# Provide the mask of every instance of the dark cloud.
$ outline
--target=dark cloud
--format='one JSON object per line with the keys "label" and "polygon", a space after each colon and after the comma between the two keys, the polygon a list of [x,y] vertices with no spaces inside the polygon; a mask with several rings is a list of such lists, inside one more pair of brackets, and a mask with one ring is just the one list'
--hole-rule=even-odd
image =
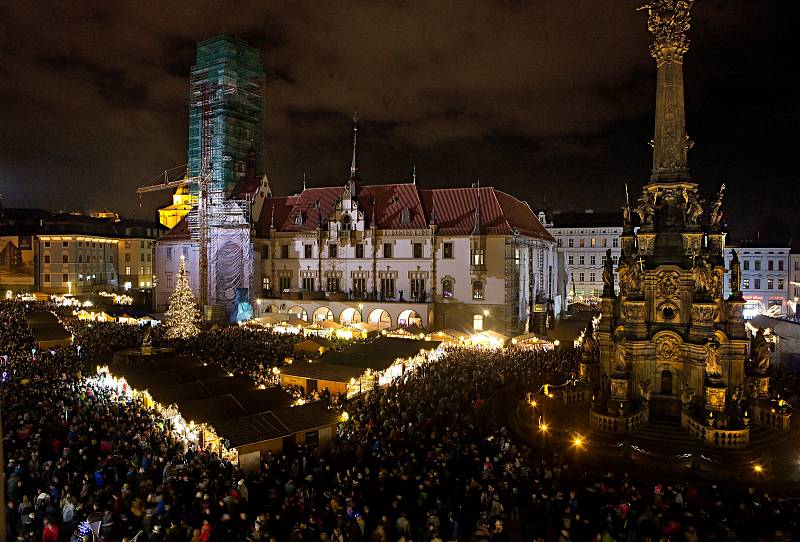
{"label": "dark cloud", "polygon": [[[237,35],[259,47],[268,78],[266,128],[268,174],[278,192],[298,190],[304,172],[313,186],[344,182],[349,167],[350,117],[359,112],[362,172],[372,182],[407,180],[415,163],[419,181],[432,186],[462,185],[478,177],[536,203],[546,196],[552,206],[613,208],[620,204],[625,180],[635,188],[649,177],[655,68],[647,52],[649,37],[635,0],[543,0],[531,2],[263,2],[6,3],[0,9],[0,188],[8,205],[37,205],[58,208],[110,207],[148,217],[167,195],[148,196],[140,206],[133,190],[166,168],[186,162],[188,73],[195,56],[195,42],[223,32]],[[799,101],[792,83],[796,69],[792,40],[799,16],[779,1],[697,0],[686,66],[687,129],[697,144],[689,159],[697,179],[711,191],[723,180],[730,186],[731,222],[742,230],[757,227],[761,214],[791,215],[799,202],[791,186]],[[753,214],[754,195],[764,207]]]}

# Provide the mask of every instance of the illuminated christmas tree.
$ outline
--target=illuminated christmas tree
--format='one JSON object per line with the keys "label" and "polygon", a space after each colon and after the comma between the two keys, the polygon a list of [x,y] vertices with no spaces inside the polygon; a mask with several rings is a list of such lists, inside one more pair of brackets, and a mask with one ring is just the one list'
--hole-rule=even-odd
{"label": "illuminated christmas tree", "polygon": [[166,320],[165,325],[167,329],[166,334],[167,338],[176,338],[185,339],[196,335],[199,331],[197,323],[201,317],[193,294],[189,285],[184,256],[181,256],[179,270],[175,289],[169,299],[169,307],[166,313]]}

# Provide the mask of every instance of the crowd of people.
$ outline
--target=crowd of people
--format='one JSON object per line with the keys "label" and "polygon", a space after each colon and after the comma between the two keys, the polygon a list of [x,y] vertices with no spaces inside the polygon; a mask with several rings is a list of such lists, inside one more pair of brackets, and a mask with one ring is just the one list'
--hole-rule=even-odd
{"label": "crowd of people", "polygon": [[[637,480],[623,474],[590,470],[573,455],[531,448],[516,439],[502,423],[512,387],[534,389],[543,384],[567,381],[576,372],[579,352],[568,348],[547,351],[454,349],[384,387],[374,389],[342,405],[348,414],[334,443],[326,451],[302,446],[262,456],[258,471],[246,473],[233,464],[176,436],[158,413],[133,399],[118,396],[85,371],[94,350],[87,345],[35,351],[21,304],[2,302],[0,306],[0,351],[6,503],[6,531],[9,540],[58,541],[93,540],[89,523],[95,524],[102,541],[136,540],[182,542],[243,541],[387,541],[505,540],[612,541],[643,540],[780,540],[798,536],[798,504],[752,489],[711,487],[685,483],[656,483]],[[215,342],[248,336],[245,331],[204,332],[197,341],[214,362],[238,363]],[[239,355],[265,356],[266,363],[283,355],[291,340],[276,336],[258,335],[267,345],[260,351],[239,351]],[[75,338],[120,345],[96,330]]]}

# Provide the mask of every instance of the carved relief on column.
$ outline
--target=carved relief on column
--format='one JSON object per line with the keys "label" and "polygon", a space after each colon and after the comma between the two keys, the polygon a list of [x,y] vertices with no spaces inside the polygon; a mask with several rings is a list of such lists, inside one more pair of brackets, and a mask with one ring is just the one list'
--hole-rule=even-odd
{"label": "carved relief on column", "polygon": [[635,301],[625,300],[622,305],[622,317],[627,324],[638,323],[643,323],[645,318],[645,305],[644,301]]}
{"label": "carved relief on column", "polygon": [[708,303],[694,303],[691,308],[692,324],[694,325],[707,326],[713,326],[719,315],[719,310],[716,304]]}
{"label": "carved relief on column", "polygon": [[655,245],[655,241],[656,235],[647,233],[638,233],[637,236],[639,248],[639,254],[645,256],[654,254],[653,253]]}
{"label": "carved relief on column", "polygon": [[682,233],[683,245],[683,250],[684,254],[688,255],[699,254],[701,250],[701,246],[703,235],[702,233],[686,233]]}

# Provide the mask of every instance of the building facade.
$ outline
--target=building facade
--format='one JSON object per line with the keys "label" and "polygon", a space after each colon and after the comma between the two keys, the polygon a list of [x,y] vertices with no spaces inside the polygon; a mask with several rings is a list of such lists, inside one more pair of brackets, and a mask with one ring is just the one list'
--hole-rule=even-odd
{"label": "building facade", "polygon": [[72,293],[89,292],[100,289],[149,289],[153,287],[154,242],[165,230],[161,225],[151,222],[127,219],[118,220],[71,214],[52,214],[45,211],[14,209],[6,209],[4,223],[0,227],[0,240],[4,246],[0,250],[0,287],[17,292]]}
{"label": "building facade", "polygon": [[[415,184],[363,185],[356,181],[343,186],[304,189],[300,194],[286,197],[266,197],[254,225],[252,295],[257,313],[284,312],[308,321],[335,320],[341,323],[368,322],[383,328],[418,326],[423,328],[475,330],[492,329],[514,333],[532,328],[534,318],[543,323],[558,314],[563,296],[557,281],[559,269],[555,243],[527,204],[491,187],[420,190]],[[157,309],[164,310],[171,290],[169,276],[177,271],[176,254],[185,252],[190,263],[197,249],[185,226],[180,226],[162,238],[157,249],[158,275]]]}
{"label": "building facade", "polygon": [[589,210],[583,212],[539,212],[539,219],[556,241],[558,249],[566,261],[569,282],[566,288],[567,303],[575,302],[593,304],[599,301],[603,291],[602,271],[605,263],[607,250],[611,249],[615,270],[620,254],[619,238],[622,233],[621,213],[596,212]]}
{"label": "building facade", "polygon": [[[794,297],[791,275],[792,263],[791,249],[788,243],[754,242],[733,242],[728,245],[729,249],[736,250],[740,262],[741,274],[741,290],[746,303],[744,309],[744,318],[750,319],[757,315],[768,311],[775,316],[784,316],[794,312],[789,306]],[[732,254],[731,250],[727,250],[725,255],[726,269],[730,269]],[[729,280],[726,280],[727,292],[730,288]],[[796,272],[800,277],[800,269]]]}

